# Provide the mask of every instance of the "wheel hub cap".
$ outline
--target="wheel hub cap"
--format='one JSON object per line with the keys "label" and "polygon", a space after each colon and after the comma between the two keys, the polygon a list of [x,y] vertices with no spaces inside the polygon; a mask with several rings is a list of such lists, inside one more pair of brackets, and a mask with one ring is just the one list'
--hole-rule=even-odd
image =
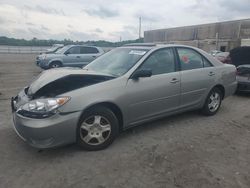
{"label": "wheel hub cap", "polygon": [[213,93],[212,93],[209,99],[209,102],[208,107],[211,112],[215,112],[219,107],[221,99],[219,94],[215,92]]}
{"label": "wheel hub cap", "polygon": [[80,130],[80,136],[83,141],[88,144],[93,145],[97,145],[101,144],[106,141],[109,137],[111,132],[111,125],[109,121],[104,117],[99,115],[95,115],[87,118],[85,120],[81,125]]}

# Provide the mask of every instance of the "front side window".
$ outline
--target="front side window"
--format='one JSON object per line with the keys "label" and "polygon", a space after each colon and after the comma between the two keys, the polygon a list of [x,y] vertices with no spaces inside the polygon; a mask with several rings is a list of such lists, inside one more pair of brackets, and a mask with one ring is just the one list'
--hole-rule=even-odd
{"label": "front side window", "polygon": [[203,60],[202,56],[198,53],[191,49],[185,48],[177,48],[178,53],[180,61],[181,66],[181,70],[189,70],[203,68]]}
{"label": "front side window", "polygon": [[212,67],[212,65],[209,61],[204,58],[203,59],[204,67]]}
{"label": "front side window", "polygon": [[76,47],[72,47],[68,50],[68,54],[80,54],[80,47],[78,46],[74,46]]}
{"label": "front side window", "polygon": [[166,73],[175,72],[175,61],[174,54],[172,49],[168,48],[169,49],[162,49],[152,53],[149,58],[146,59],[144,63],[140,66],[139,70],[144,69],[148,69],[152,71],[152,75],[164,74]]}
{"label": "front side window", "polygon": [[80,52],[82,54],[90,54],[99,53],[99,52],[96,48],[92,47],[81,47]]}

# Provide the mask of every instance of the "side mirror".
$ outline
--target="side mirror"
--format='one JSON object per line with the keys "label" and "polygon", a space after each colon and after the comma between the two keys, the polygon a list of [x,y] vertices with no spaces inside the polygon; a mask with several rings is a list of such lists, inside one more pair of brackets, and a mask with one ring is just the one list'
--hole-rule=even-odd
{"label": "side mirror", "polygon": [[134,73],[131,77],[133,79],[137,79],[141,77],[151,77],[152,75],[152,70],[148,69],[141,69],[143,70],[138,70],[135,72]]}
{"label": "side mirror", "polygon": [[64,52],[65,55],[67,56],[69,53],[69,51]]}

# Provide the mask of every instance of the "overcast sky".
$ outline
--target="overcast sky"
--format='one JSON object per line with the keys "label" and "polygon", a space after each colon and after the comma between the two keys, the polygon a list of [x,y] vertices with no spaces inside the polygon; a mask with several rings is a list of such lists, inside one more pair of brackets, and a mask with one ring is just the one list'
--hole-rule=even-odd
{"label": "overcast sky", "polygon": [[122,36],[122,40],[134,39],[138,38],[138,20],[141,15],[142,19],[142,31],[154,29],[198,24],[246,18],[250,18],[250,0],[0,0],[0,36],[6,36],[10,37],[30,39],[34,37],[41,39],[63,39],[68,38],[74,40],[86,41],[87,40],[101,40],[118,41]]}

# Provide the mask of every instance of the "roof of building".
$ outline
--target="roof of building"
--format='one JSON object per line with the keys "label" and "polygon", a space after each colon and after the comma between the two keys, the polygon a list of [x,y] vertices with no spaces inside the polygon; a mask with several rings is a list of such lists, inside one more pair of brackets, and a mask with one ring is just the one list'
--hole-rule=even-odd
{"label": "roof of building", "polygon": [[164,28],[149,30],[148,30],[144,32],[156,31],[170,29],[177,29],[182,28],[193,27],[208,26],[208,25],[221,24],[233,23],[246,21],[250,21],[250,18],[246,18],[248,19],[233,20],[220,22],[206,23],[204,24],[190,25],[175,27]]}

